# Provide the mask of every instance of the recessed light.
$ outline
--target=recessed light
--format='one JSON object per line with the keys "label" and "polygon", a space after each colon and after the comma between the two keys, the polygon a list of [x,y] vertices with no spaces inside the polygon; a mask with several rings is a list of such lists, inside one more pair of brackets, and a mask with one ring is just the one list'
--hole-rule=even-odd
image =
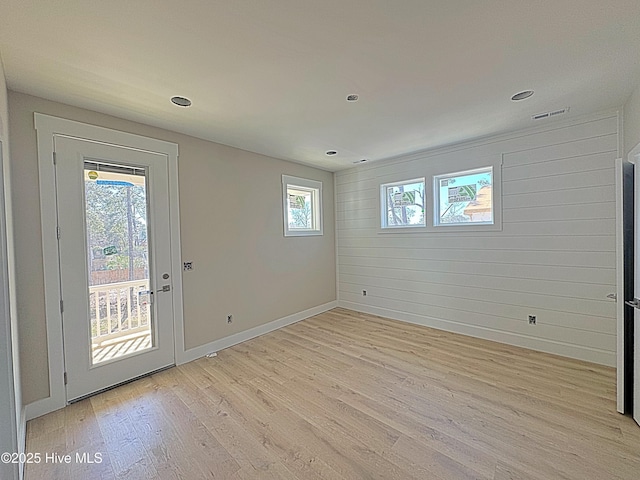
{"label": "recessed light", "polygon": [[334,150],[330,150],[325,153],[328,156],[333,156],[337,154],[338,152]]}
{"label": "recessed light", "polygon": [[511,97],[512,102],[513,101],[518,101],[523,100],[530,97],[534,94],[534,90],[525,90],[515,94]]}
{"label": "recessed light", "polygon": [[361,160],[357,160],[352,163],[357,164],[358,164],[362,163],[367,162],[367,159],[359,159]]}
{"label": "recessed light", "polygon": [[358,100],[359,98],[360,97],[356,94],[351,94],[346,97],[347,101],[352,102],[354,102]]}
{"label": "recessed light", "polygon": [[185,97],[177,96],[175,96],[171,98],[171,102],[176,105],[182,107],[189,107],[192,105],[192,101]]}

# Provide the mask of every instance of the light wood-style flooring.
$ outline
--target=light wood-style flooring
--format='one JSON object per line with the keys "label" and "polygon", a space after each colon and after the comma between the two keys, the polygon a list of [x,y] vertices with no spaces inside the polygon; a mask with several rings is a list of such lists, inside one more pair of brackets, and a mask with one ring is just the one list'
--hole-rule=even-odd
{"label": "light wood-style flooring", "polygon": [[[27,464],[26,480],[53,479],[285,479],[491,479],[495,480],[640,479],[640,426],[615,411],[615,369],[343,310],[336,309],[220,352],[216,358],[203,358],[109,391],[29,422],[27,452],[53,452],[75,456],[70,464]],[[102,454],[102,464],[76,463],[75,453],[97,454]]]}

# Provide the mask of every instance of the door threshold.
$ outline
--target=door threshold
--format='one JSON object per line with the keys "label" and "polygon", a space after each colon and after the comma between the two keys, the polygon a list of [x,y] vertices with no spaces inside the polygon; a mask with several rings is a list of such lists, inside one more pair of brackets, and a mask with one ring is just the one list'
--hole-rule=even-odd
{"label": "door threshold", "polygon": [[70,405],[94,396],[119,387],[136,381],[149,376],[169,369],[175,367],[175,364],[172,364],[161,368],[135,377],[130,379],[116,384],[96,391],[68,401],[67,404]]}

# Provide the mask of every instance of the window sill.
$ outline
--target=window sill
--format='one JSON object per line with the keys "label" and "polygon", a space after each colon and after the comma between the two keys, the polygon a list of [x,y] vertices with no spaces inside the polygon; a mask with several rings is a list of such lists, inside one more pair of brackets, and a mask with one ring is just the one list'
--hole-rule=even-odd
{"label": "window sill", "polygon": [[428,233],[429,229],[425,226],[406,226],[402,227],[395,227],[379,228],[377,234],[388,234],[399,233],[403,234],[408,233]]}
{"label": "window sill", "polygon": [[290,231],[284,233],[285,238],[286,237],[296,237],[317,236],[323,236],[323,232],[321,231],[296,231],[292,232]]}

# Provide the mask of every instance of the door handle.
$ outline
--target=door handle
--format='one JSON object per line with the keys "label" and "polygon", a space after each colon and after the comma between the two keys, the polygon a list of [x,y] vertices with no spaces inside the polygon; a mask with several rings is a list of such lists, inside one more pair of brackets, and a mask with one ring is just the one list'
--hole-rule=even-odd
{"label": "door handle", "polygon": [[171,291],[171,285],[167,284],[154,291],[146,291],[141,293],[148,293],[153,304],[153,295],[158,293],[169,292]]}
{"label": "door handle", "polygon": [[625,301],[625,304],[634,308],[639,309],[640,309],[640,299],[636,298],[632,299],[634,300],[629,301]]}
{"label": "door handle", "polygon": [[171,291],[171,285],[169,284],[167,285],[163,285],[161,288],[154,291],[147,290],[147,291],[140,292],[139,295],[143,295],[148,294],[149,298],[149,303],[153,304],[154,302],[154,294],[158,293],[167,292]]}

